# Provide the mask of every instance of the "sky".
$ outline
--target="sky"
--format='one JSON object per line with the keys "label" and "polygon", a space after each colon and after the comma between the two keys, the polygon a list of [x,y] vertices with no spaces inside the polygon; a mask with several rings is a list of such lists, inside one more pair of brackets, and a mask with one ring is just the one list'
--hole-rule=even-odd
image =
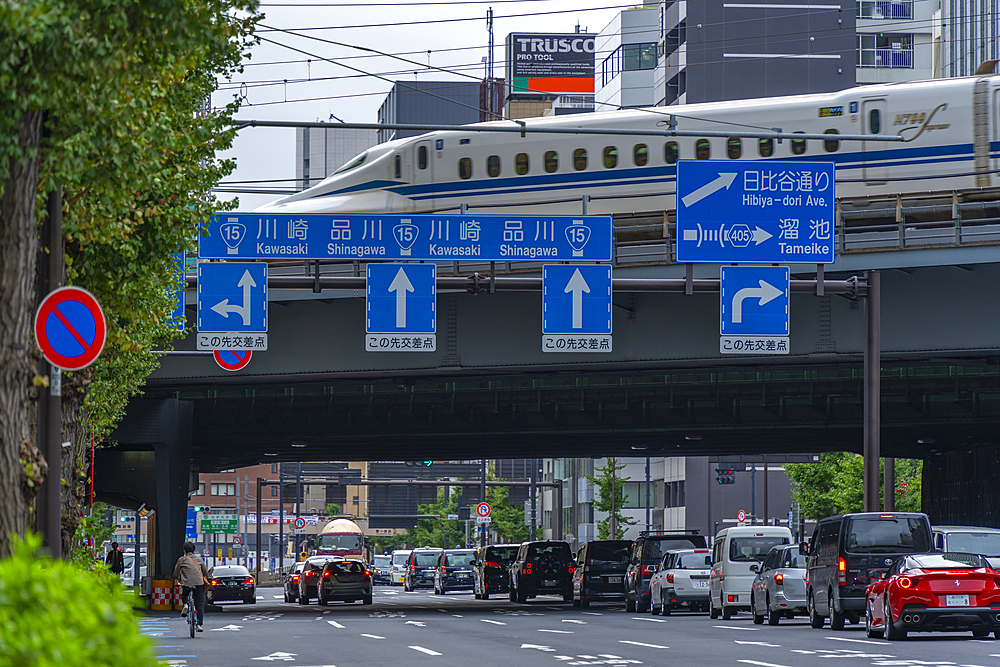
{"label": "sky", "polygon": [[[456,2],[437,0],[376,0],[372,2],[317,2],[262,3],[259,11],[266,16],[257,27],[261,42],[253,49],[243,71],[229,80],[221,80],[211,102],[218,109],[236,96],[244,98],[237,120],[332,121],[331,114],[344,122],[377,122],[377,111],[395,80],[466,80],[483,78],[488,50],[487,13],[492,6],[494,17],[494,77],[504,77],[503,46],[508,32],[572,33],[579,23],[581,32],[599,33],[620,11],[636,4],[616,4],[615,0],[504,0]],[[244,128],[239,133],[232,148],[218,157],[236,159],[237,168],[222,185],[248,181],[295,179],[295,130],[291,128]],[[241,211],[248,211],[279,197],[272,195],[218,193],[219,199],[228,200],[239,195]],[[246,187],[288,187],[291,183],[248,183]],[[388,55],[376,55],[362,49],[371,49]]]}

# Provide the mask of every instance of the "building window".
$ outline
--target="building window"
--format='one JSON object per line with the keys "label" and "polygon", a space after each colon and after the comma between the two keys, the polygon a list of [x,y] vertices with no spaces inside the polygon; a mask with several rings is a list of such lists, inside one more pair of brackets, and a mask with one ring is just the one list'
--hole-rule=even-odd
{"label": "building window", "polygon": [[501,167],[501,162],[499,156],[495,155],[487,157],[487,173],[489,177],[496,177],[500,175]]}
{"label": "building window", "polygon": [[603,155],[603,159],[604,167],[610,169],[616,167],[618,162],[618,152],[616,147],[610,146],[604,148]]}
{"label": "building window", "polygon": [[204,496],[205,494],[205,483],[199,483],[197,491],[192,495],[200,496]]}
{"label": "building window", "polygon": [[648,162],[648,147],[644,144],[636,144],[633,149],[633,161],[636,166],[645,166]]}
{"label": "building window", "polygon": [[470,158],[460,158],[458,165],[458,173],[460,178],[464,180],[472,177],[472,162]]}
{"label": "building window", "polygon": [[228,483],[211,483],[211,495],[216,496],[236,496],[235,487],[235,483],[230,484]]}
{"label": "building window", "polygon": [[727,156],[731,159],[740,159],[742,152],[742,143],[740,138],[736,137],[732,137],[727,140]]}
{"label": "building window", "polygon": [[657,61],[657,43],[641,43],[639,44],[630,44],[621,46],[623,54],[622,61],[622,70],[629,71],[647,70],[655,68]]}
{"label": "building window", "polygon": [[620,47],[602,61],[601,68],[601,75],[602,87],[607,85],[622,71],[622,48]]}
{"label": "building window", "polygon": [[527,153],[519,153],[515,158],[515,170],[518,175],[526,175],[529,171],[529,158]]}
{"label": "building window", "polygon": [[278,474],[279,472],[279,465],[278,463],[275,463],[271,464],[271,473],[274,474]]}
{"label": "building window", "polygon": [[774,150],[774,140],[769,138],[765,139],[758,139],[758,145],[759,155],[762,157],[772,157]]}
{"label": "building window", "polygon": [[667,164],[675,164],[679,157],[679,148],[677,142],[671,142],[666,143],[664,147],[664,159]]}
{"label": "building window", "polygon": [[418,168],[422,170],[426,169],[428,164],[427,146],[421,145],[418,149]]}
{"label": "building window", "polygon": [[278,493],[279,489],[276,485],[271,485],[270,489],[271,491],[271,496],[274,497],[278,497]]}
{"label": "building window", "polygon": [[547,151],[544,156],[544,168],[547,173],[553,173],[557,171],[558,167],[558,155],[556,151]]}
{"label": "building window", "polygon": [[[837,152],[839,148],[839,141],[834,139],[828,139],[823,141],[824,147],[826,151],[830,153]],[[829,129],[824,132],[824,134],[835,135],[840,133],[835,129]]]}
{"label": "building window", "polygon": [[681,507],[685,506],[685,480],[666,483],[664,489],[664,508]]}
{"label": "building window", "polygon": [[578,171],[586,170],[588,158],[586,149],[574,149],[573,160],[574,169]]}
{"label": "building window", "polygon": [[913,68],[913,34],[891,33],[865,34],[858,34],[858,66],[866,68]]}
{"label": "building window", "polygon": [[[807,143],[805,139],[796,139],[792,138],[790,143],[791,145],[791,150],[792,154],[797,155],[801,155],[805,153],[807,148]],[[796,134],[804,134],[804,132],[796,132]]]}
{"label": "building window", "polygon": [[[623,508],[646,508],[646,482],[625,482],[623,490],[626,497],[623,504]],[[649,494],[649,507],[656,507],[657,503],[656,498],[656,485],[653,481],[648,484]]]}
{"label": "building window", "polygon": [[700,139],[696,141],[695,148],[695,153],[696,159],[703,160],[710,159],[710,143],[708,139]]}
{"label": "building window", "polygon": [[857,18],[862,19],[913,19],[913,0],[857,0]]}

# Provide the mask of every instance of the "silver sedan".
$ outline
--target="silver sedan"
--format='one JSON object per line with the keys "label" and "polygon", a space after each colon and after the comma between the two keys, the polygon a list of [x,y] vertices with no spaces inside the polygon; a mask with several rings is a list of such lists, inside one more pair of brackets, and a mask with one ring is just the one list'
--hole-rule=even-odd
{"label": "silver sedan", "polygon": [[755,624],[762,624],[766,617],[770,625],[778,625],[781,617],[791,618],[796,615],[807,615],[806,598],[806,557],[800,553],[798,545],[778,545],[771,549],[762,563],[751,589],[751,610]]}

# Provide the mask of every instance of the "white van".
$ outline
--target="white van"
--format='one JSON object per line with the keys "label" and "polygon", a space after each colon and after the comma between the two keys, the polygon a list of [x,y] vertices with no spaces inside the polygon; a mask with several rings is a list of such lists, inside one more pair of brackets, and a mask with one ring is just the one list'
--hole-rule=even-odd
{"label": "white van", "polygon": [[[133,566],[135,558],[135,551],[124,551],[123,558],[124,570],[120,575],[123,586],[132,586],[134,582],[134,573]],[[147,573],[147,555],[145,551],[140,551],[139,579],[140,583]]]}
{"label": "white van", "polygon": [[737,526],[720,530],[713,543],[709,598],[710,618],[715,619],[721,614],[726,621],[739,611],[750,611],[750,597],[752,585],[761,563],[773,546],[791,543],[791,533],[787,527],[769,526]]}
{"label": "white van", "polygon": [[391,585],[400,585],[404,584],[406,574],[411,550],[393,550],[391,553]]}

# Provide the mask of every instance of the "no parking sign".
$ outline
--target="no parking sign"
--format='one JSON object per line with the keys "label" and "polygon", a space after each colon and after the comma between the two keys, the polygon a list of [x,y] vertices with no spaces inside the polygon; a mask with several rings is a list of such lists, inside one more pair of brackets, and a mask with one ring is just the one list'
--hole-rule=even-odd
{"label": "no parking sign", "polygon": [[36,340],[47,361],[62,370],[75,371],[87,367],[99,357],[106,340],[106,323],[102,309],[94,296],[88,291],[78,287],[63,287],[52,292],[44,298],[37,311],[34,326]]}

